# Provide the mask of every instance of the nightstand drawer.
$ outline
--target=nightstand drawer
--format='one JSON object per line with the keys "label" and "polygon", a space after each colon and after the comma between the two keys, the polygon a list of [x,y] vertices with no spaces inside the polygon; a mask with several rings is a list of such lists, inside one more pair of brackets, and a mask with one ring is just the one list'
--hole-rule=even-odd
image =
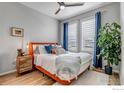
{"label": "nightstand drawer", "polygon": [[32,59],[31,57],[22,57],[18,59],[23,62],[24,61]]}
{"label": "nightstand drawer", "polygon": [[30,66],[32,66],[32,64],[28,63],[29,64],[26,63],[21,65],[20,64],[20,68],[24,68]]}
{"label": "nightstand drawer", "polygon": [[30,58],[29,60],[21,61],[19,63],[20,66],[25,65],[23,66],[30,64],[32,64],[32,60]]}
{"label": "nightstand drawer", "polygon": [[27,66],[29,67],[21,68],[20,69],[20,73],[30,70],[32,70],[32,66]]}

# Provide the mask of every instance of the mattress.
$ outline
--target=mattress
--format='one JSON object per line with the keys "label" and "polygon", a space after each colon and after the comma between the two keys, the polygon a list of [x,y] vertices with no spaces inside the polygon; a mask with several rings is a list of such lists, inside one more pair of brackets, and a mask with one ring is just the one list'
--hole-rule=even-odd
{"label": "mattress", "polygon": [[78,56],[76,57],[80,56],[81,60],[81,66],[79,73],[79,74],[83,71],[81,69],[84,69],[86,67],[87,69],[87,65],[88,67],[91,62],[91,58],[92,59],[91,55],[87,53],[74,53],[68,52],[70,53],[58,55],[48,54],[40,54],[34,55],[34,63],[36,66],[40,66],[51,73],[51,74],[55,74],[56,69],[55,64],[56,58],[60,56],[70,55],[71,56]]}

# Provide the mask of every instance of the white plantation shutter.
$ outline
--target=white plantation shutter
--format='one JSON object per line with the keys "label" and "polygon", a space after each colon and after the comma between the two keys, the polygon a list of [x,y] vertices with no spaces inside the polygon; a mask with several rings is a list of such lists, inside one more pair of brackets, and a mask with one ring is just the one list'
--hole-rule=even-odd
{"label": "white plantation shutter", "polygon": [[68,25],[68,50],[73,52],[77,52],[77,28],[78,24],[77,26],[78,22],[76,21],[72,22],[71,21]]}
{"label": "white plantation shutter", "polygon": [[82,35],[81,44],[81,50],[84,51],[93,51],[94,44],[95,32],[95,17],[94,17],[84,20],[81,21],[81,31]]}

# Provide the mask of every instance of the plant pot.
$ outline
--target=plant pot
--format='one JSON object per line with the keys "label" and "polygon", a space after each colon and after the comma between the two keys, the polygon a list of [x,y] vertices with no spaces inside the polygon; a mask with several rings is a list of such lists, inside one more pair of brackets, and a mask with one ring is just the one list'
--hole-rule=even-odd
{"label": "plant pot", "polygon": [[112,75],[112,67],[108,66],[105,66],[105,73],[109,75]]}

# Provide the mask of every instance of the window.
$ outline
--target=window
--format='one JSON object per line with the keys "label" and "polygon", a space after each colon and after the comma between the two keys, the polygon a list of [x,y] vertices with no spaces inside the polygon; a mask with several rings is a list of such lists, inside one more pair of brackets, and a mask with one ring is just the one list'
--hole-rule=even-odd
{"label": "window", "polygon": [[95,32],[95,17],[91,17],[93,18],[84,19],[86,20],[81,20],[81,39],[82,37],[81,42],[81,51],[93,51],[94,44]]}
{"label": "window", "polygon": [[95,17],[93,16],[89,17],[85,18],[79,20],[81,21],[75,20],[77,21],[69,22],[68,25],[68,50],[72,52],[78,52],[78,50],[83,51],[89,52],[92,53],[93,51],[94,46],[95,32]]}
{"label": "window", "polygon": [[77,52],[77,30],[78,22],[76,21],[74,22],[70,22],[68,25],[68,50],[73,52]]}

